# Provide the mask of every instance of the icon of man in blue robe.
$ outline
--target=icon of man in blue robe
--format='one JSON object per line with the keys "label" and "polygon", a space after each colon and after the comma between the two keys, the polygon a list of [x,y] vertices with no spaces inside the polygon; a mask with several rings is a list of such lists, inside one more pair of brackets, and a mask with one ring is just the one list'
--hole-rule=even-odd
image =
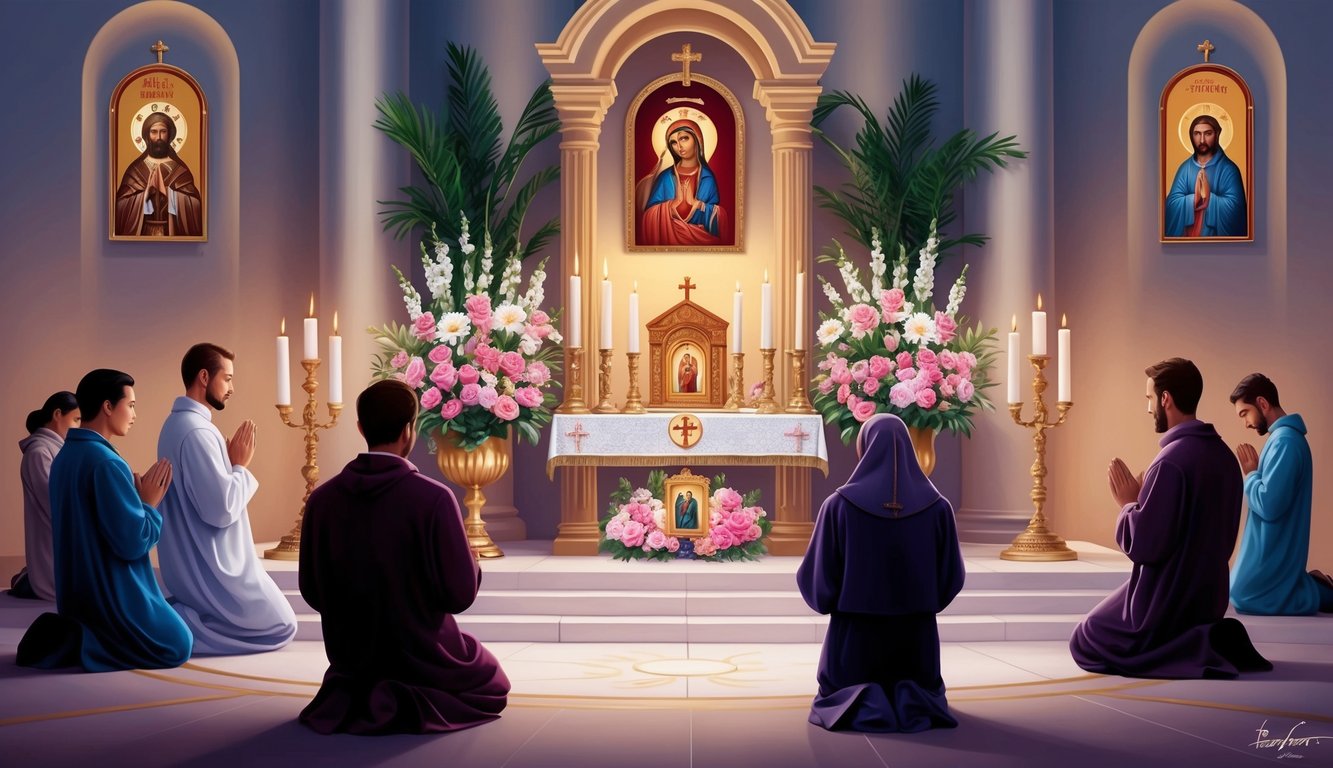
{"label": "icon of man in blue robe", "polygon": [[1245,237],[1248,233],[1247,201],[1243,182],[1238,166],[1226,154],[1220,145],[1221,126],[1214,116],[1204,114],[1195,118],[1190,125],[1190,138],[1196,152],[1179,166],[1167,196],[1165,208],[1165,237]]}
{"label": "icon of man in blue robe", "polygon": [[692,491],[686,490],[683,496],[679,493],[675,504],[676,527],[684,529],[692,529],[698,527],[699,514],[698,500],[693,498]]}

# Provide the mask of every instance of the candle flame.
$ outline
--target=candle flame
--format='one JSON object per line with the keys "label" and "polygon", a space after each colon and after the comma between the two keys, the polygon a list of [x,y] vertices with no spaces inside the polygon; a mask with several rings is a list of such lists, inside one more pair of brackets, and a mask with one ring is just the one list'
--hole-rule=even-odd
{"label": "candle flame", "polygon": [[332,336],[338,336],[338,314],[336,310],[333,317],[332,330]]}
{"label": "candle flame", "polygon": [[604,265],[603,272],[604,280],[609,278],[609,274],[608,261],[604,258]]}
{"label": "candle flame", "polygon": [[307,317],[315,317],[314,302],[314,296],[313,291],[310,295],[309,307],[309,311]]}
{"label": "candle flame", "polygon": [[280,323],[280,336],[286,336],[285,329],[285,317],[283,317]]}
{"label": "candle flame", "polygon": [[1037,309],[1038,311],[1042,310],[1042,298],[1040,292],[1037,295]]}
{"label": "candle flame", "polygon": [[633,280],[633,292],[637,294],[637,280]]}
{"label": "candle flame", "polygon": [[574,256],[573,267],[573,273],[576,277],[579,275],[579,260],[576,252]]}
{"label": "candle flame", "polygon": [[740,280],[736,281],[736,292],[739,293],[741,292]]}
{"label": "candle flame", "polygon": [[764,283],[768,283],[769,282],[769,278],[768,271],[769,270],[765,269],[764,276]]}
{"label": "candle flame", "polygon": [[1017,332],[1017,327],[1016,314],[1011,318],[1011,332]]}
{"label": "candle flame", "polygon": [[1062,313],[1061,324],[1061,328],[1065,328],[1067,325],[1067,315]]}

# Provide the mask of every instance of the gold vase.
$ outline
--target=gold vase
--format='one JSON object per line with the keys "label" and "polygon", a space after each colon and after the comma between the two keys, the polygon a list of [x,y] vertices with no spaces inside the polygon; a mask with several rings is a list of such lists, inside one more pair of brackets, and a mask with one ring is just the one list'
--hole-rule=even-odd
{"label": "gold vase", "polygon": [[444,478],[468,489],[464,502],[466,510],[465,530],[470,548],[479,558],[497,558],[503,556],[503,552],[488,535],[481,511],[487,500],[481,488],[500,479],[510,466],[512,451],[510,438],[491,437],[472,450],[465,450],[459,443],[460,433],[443,431],[434,436],[437,464]]}
{"label": "gold vase", "polygon": [[908,426],[908,430],[918,463],[924,474],[928,476],[932,473],[936,462],[935,441],[938,431],[934,429]]}

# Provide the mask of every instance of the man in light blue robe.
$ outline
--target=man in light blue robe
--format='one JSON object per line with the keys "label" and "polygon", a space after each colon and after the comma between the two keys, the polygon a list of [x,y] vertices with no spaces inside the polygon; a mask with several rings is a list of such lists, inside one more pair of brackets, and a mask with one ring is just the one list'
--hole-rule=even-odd
{"label": "man in light blue robe", "polygon": [[1260,435],[1271,433],[1260,454],[1250,444],[1241,444],[1236,451],[1244,476],[1244,490],[1249,512],[1239,554],[1230,575],[1230,600],[1239,613],[1267,615],[1310,615],[1320,610],[1333,612],[1333,587],[1305,569],[1308,556],[1311,515],[1313,470],[1305,423],[1299,414],[1287,414],[1280,406],[1276,385],[1260,372],[1245,377],[1229,397],[1242,421]]}
{"label": "man in light blue robe", "polygon": [[163,502],[163,530],[158,559],[171,604],[193,632],[195,655],[222,655],[270,651],[283,647],[294,638],[298,626],[292,606],[259,562],[246,506],[257,490],[259,483],[247,467],[254,454],[254,422],[245,420],[229,442],[212,422],[210,407],[221,411],[233,392],[234,354],[213,344],[197,344],[188,351],[181,365],[187,395],[177,398],[159,436],[159,454],[173,462],[177,479]]}
{"label": "man in light blue robe", "polygon": [[1196,153],[1180,164],[1166,198],[1165,237],[1245,237],[1248,233],[1247,201],[1243,182],[1238,166],[1227,155],[1219,144],[1221,129],[1217,120],[1209,115],[1200,115],[1191,123],[1190,134]]}

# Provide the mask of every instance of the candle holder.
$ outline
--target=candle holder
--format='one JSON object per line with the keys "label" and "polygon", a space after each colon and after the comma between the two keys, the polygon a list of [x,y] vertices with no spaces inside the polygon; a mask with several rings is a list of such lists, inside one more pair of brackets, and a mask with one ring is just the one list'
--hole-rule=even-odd
{"label": "candle holder", "polygon": [[322,361],[318,359],[305,359],[300,362],[308,374],[302,387],[308,395],[301,422],[295,423],[290,419],[293,409],[292,405],[276,405],[282,422],[290,427],[305,430],[306,462],[300,471],[306,482],[306,490],[293,528],[276,547],[265,551],[265,558],[280,560],[299,560],[302,522],[307,502],[320,475],[317,460],[318,430],[332,428],[337,422],[344,405],[332,403],[327,404],[331,419],[327,423],[319,424],[316,418],[316,392],[318,385],[315,374]]}
{"label": "candle holder", "polygon": [[622,413],[641,414],[647,412],[641,401],[640,391],[637,379],[640,353],[636,352],[627,352],[629,379],[627,398],[624,406],[621,410]]}
{"label": "candle holder", "polygon": [[776,403],[774,385],[774,360],[776,348],[760,349],[763,368],[763,383],[760,397],[755,404],[758,412],[764,414],[780,413],[783,409]]}
{"label": "candle holder", "polygon": [[806,390],[805,363],[805,350],[789,350],[788,353],[791,359],[791,394],[785,412],[807,414],[815,412],[809,401]]}
{"label": "candle holder", "polygon": [[600,398],[598,404],[591,410],[595,413],[614,413],[619,412],[611,398],[611,386],[610,381],[611,377],[613,349],[602,349],[598,351],[600,356],[599,373],[599,392]]}
{"label": "candle holder", "polygon": [[1046,440],[1045,431],[1062,425],[1073,402],[1057,402],[1058,415],[1057,421],[1048,422],[1044,394],[1047,384],[1043,370],[1050,358],[1046,355],[1028,355],[1034,370],[1033,384],[1035,417],[1030,422],[1021,419],[1022,403],[1010,404],[1009,408],[1014,422],[1020,426],[1035,430],[1034,439],[1035,460],[1031,468],[1033,483],[1031,497],[1035,511],[1025,531],[1016,536],[1011,545],[1000,553],[1000,558],[1006,560],[1051,562],[1077,559],[1077,553],[1068,548],[1064,540],[1047,528],[1043,509],[1046,498],[1044,479],[1047,473],[1045,460]]}
{"label": "candle holder", "polygon": [[723,407],[729,411],[737,411],[745,405],[745,398],[743,377],[744,365],[744,352],[739,352],[732,353],[733,369],[730,377],[730,395]]}
{"label": "candle holder", "polygon": [[585,403],[583,393],[582,369],[583,365],[583,347],[569,347],[569,365],[565,380],[565,398],[561,405],[556,409],[556,413],[573,414],[585,414],[590,412]]}

